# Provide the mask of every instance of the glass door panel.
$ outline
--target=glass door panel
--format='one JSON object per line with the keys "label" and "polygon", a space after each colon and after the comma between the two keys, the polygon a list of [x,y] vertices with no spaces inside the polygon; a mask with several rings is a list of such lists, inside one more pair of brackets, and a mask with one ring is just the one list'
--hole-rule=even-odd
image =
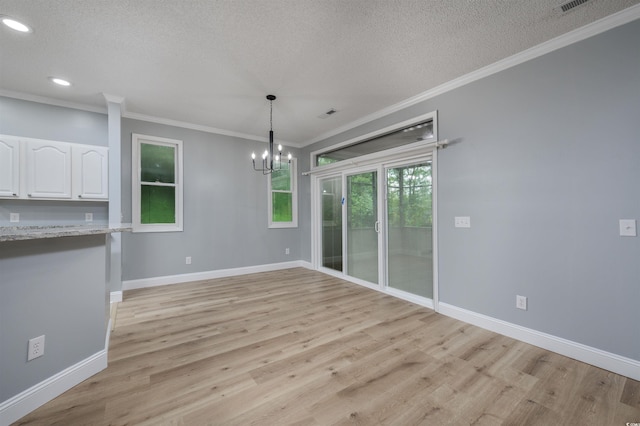
{"label": "glass door panel", "polygon": [[346,243],[347,249],[347,274],[354,277],[359,278],[371,283],[378,284],[378,211],[377,204],[378,196],[377,171],[373,171],[364,173],[346,176],[347,200],[347,239]]}
{"label": "glass door panel", "polygon": [[321,192],[322,228],[322,266],[342,272],[343,268],[342,241],[342,176],[320,180]]}
{"label": "glass door panel", "polygon": [[433,259],[432,216],[432,168],[430,162],[425,164],[397,167],[387,169],[387,256],[388,286],[400,290],[431,299],[433,298]]}

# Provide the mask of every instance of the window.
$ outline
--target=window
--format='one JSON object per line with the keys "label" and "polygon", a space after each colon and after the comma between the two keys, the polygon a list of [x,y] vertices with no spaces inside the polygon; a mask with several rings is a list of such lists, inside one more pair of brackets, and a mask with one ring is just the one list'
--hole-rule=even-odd
{"label": "window", "polygon": [[409,148],[414,144],[432,142],[437,142],[437,110],[371,133],[357,138],[346,141],[329,148],[311,153],[311,159],[313,167],[327,166],[335,163],[384,151],[395,148],[400,149]]}
{"label": "window", "polygon": [[134,232],[162,232],[183,231],[183,180],[182,141],[138,134],[132,134],[132,207],[133,215],[132,219]]}
{"label": "window", "polygon": [[296,159],[292,158],[290,163],[282,163],[282,168],[269,175],[269,191],[268,210],[269,214],[268,221],[270,228],[280,228],[297,227],[297,188],[296,165]]}

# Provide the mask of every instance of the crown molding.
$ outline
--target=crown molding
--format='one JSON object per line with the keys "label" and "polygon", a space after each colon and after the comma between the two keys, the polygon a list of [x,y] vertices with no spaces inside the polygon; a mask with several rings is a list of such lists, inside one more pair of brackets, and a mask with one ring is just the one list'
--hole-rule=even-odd
{"label": "crown molding", "polygon": [[[121,105],[121,117],[171,126],[200,131],[208,133],[223,135],[248,140],[268,143],[268,137],[259,136],[237,132],[176,120],[142,114],[126,111],[126,99],[120,96],[103,93],[106,103],[115,103]],[[63,107],[104,114],[108,114],[107,107],[96,107],[85,104],[71,102],[30,94],[0,89],[0,96],[34,102],[43,104]],[[294,148],[301,148],[300,144],[296,144],[276,138],[276,142]]]}
{"label": "crown molding", "polygon": [[171,126],[185,128],[205,132],[246,139],[267,142],[267,138],[263,137],[235,132],[208,126],[202,125],[171,119],[154,116],[131,112],[125,110],[122,117],[126,118],[149,122]]}
{"label": "crown molding", "polygon": [[[143,114],[130,112],[125,110],[122,115],[125,119],[126,118],[149,122],[194,130],[233,137],[248,140],[263,142],[267,142],[269,141],[267,137],[260,136],[237,132],[182,121],[147,115]],[[279,140],[274,141],[290,147],[299,148],[302,146],[287,141]]]}
{"label": "crown molding", "polygon": [[84,104],[61,100],[30,94],[0,89],[0,96],[17,99],[39,103],[50,105],[63,107],[80,110],[104,114],[108,113],[106,107],[97,107]]}
{"label": "crown molding", "polygon": [[125,98],[120,96],[109,94],[103,92],[102,94],[104,97],[107,103],[114,103],[123,105],[125,102]]}
{"label": "crown molding", "polygon": [[447,92],[520,64],[614,28],[631,22],[640,18],[640,3],[603,18],[518,53],[438,86],[373,113],[299,144],[303,147],[307,146],[402,110]]}

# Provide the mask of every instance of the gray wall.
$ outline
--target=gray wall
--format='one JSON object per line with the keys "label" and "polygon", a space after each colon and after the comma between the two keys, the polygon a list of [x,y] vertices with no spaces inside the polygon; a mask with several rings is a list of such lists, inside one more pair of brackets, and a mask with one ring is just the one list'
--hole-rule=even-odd
{"label": "gray wall", "polygon": [[[394,114],[310,146],[305,153],[438,109],[439,137],[455,142],[438,153],[439,301],[640,361],[640,334],[637,315],[640,296],[640,237],[618,237],[618,219],[640,219],[640,144],[637,125],[640,111],[640,21],[636,21],[551,53],[444,94]],[[453,216],[471,216],[471,229],[455,229]],[[529,311],[515,309],[516,294],[529,297]]]}
{"label": "gray wall", "polygon": [[[105,289],[105,235],[93,235],[80,237],[4,242],[0,243],[0,356],[0,403],[93,355],[104,349],[105,339],[106,294]],[[27,362],[28,340],[45,334],[45,348],[43,356]]]}
{"label": "gray wall", "polygon": [[[184,231],[164,233],[123,233],[123,280],[129,280],[283,262],[304,259],[309,260],[309,178],[299,176],[299,227],[290,229],[267,229],[267,177],[252,170],[250,154],[263,152],[267,144],[225,136],[130,119],[122,119],[122,208],[125,222],[131,221],[131,134],[136,133],[182,140],[184,157]],[[301,156],[292,148],[291,153],[298,158],[298,172],[308,170],[308,156]],[[192,256],[192,265],[185,265],[185,256]],[[285,255],[285,248],[290,248],[290,255]]]}
{"label": "gray wall", "polygon": [[[103,114],[21,100],[0,96],[0,134],[102,146],[107,146],[107,116]],[[20,213],[20,226],[31,225],[69,225],[85,223],[85,213],[93,213],[94,223],[103,224],[108,223],[108,203],[77,201],[45,201],[0,199],[0,226],[16,226],[9,222],[9,213]]]}
{"label": "gray wall", "polygon": [[107,116],[103,114],[63,107],[44,104],[0,96],[0,134],[4,134],[42,139],[63,141],[67,142],[92,145],[107,146]]}

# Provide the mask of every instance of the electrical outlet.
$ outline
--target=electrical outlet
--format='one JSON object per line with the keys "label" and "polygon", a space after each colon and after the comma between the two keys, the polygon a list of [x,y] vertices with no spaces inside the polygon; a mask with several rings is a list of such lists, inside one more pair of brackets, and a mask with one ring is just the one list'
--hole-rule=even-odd
{"label": "electrical outlet", "polygon": [[519,309],[523,310],[527,310],[527,297],[518,295],[516,297],[516,307]]}
{"label": "electrical outlet", "polygon": [[43,335],[29,340],[28,347],[28,356],[27,361],[30,361],[36,358],[40,357],[44,355],[45,343],[45,336]]}
{"label": "electrical outlet", "polygon": [[188,255],[185,259],[185,263],[188,265],[190,265],[192,262],[192,258],[189,256]]}
{"label": "electrical outlet", "polygon": [[18,223],[20,220],[20,214],[18,213],[10,213],[10,222],[13,223]]}
{"label": "electrical outlet", "polygon": [[85,213],[85,221],[88,222],[92,222],[93,220],[93,213]]}
{"label": "electrical outlet", "polygon": [[288,248],[285,249],[285,254],[288,255],[290,254],[290,249]]}

